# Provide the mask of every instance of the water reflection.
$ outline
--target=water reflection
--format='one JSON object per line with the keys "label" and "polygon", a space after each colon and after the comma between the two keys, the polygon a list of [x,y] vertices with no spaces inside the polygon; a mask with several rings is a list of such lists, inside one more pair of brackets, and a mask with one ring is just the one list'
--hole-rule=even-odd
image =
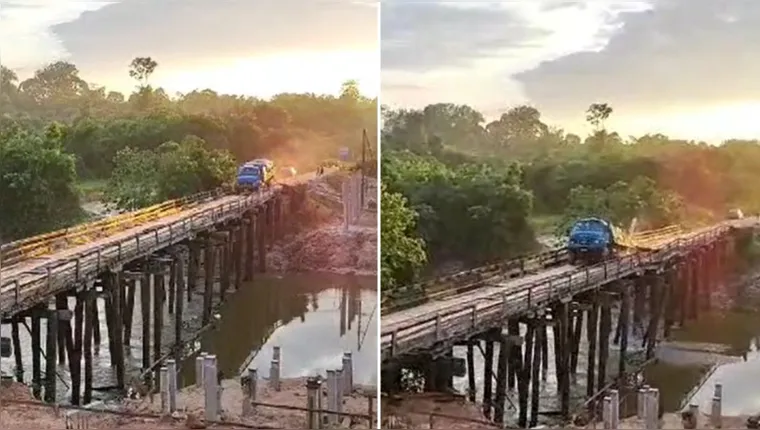
{"label": "water reflection", "polygon": [[[199,349],[217,354],[220,369],[224,377],[236,377],[250,364],[259,369],[259,376],[267,377],[273,346],[281,346],[281,375],[286,378],[304,376],[340,366],[342,353],[353,352],[355,379],[359,384],[375,384],[377,363],[377,298],[375,278],[338,275],[308,274],[281,276],[262,276],[243,286],[221,309],[222,318],[216,329],[203,337]],[[193,381],[193,358],[185,363],[182,373],[186,384]]]}

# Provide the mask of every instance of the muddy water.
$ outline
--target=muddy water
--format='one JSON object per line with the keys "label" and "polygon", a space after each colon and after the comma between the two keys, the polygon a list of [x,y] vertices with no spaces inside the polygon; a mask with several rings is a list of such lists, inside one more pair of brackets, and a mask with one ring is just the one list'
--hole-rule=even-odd
{"label": "muddy water", "polygon": [[[671,341],[659,345],[656,354],[658,362],[644,368],[643,379],[652,386],[659,388],[666,411],[679,411],[685,405],[691,402],[699,404],[701,409],[708,413],[714,385],[717,381],[723,384],[723,409],[725,414],[755,414],[760,412],[760,396],[756,388],[760,373],[760,314],[745,312],[725,312],[700,316],[700,320],[688,322],[683,329],[673,331]],[[548,327],[549,367],[540,384],[540,423],[552,423],[560,407],[554,368],[553,337],[551,327]],[[571,411],[575,411],[586,399],[587,345],[585,341],[586,322],[584,321],[576,378],[571,383]],[[629,337],[627,369],[632,370],[644,361],[644,352],[640,334],[632,332]],[[613,318],[613,332],[610,338],[610,356],[607,365],[608,380],[617,375],[619,363],[619,347],[611,343],[617,318]],[[475,375],[478,390],[477,401],[482,402],[484,365],[482,356],[476,347]],[[509,422],[515,422],[517,411],[517,391],[507,392],[506,410]],[[461,392],[467,392],[467,375],[454,379],[455,388]],[[466,347],[456,347],[453,354],[461,359],[466,357]],[[635,400],[631,398],[628,410],[635,412]],[[499,349],[497,344],[495,348],[494,373]],[[520,327],[523,335],[526,328]]]}
{"label": "muddy water", "polygon": [[[256,368],[260,377],[268,378],[273,346],[281,347],[281,377],[286,378],[306,376],[318,373],[324,375],[325,370],[341,368],[343,352],[351,352],[353,357],[354,379],[358,384],[376,384],[377,356],[377,294],[375,277],[304,274],[260,278],[252,285],[243,289],[220,309],[222,318],[216,329],[204,335],[199,344],[200,350],[217,355],[218,365],[225,378],[237,377],[249,367]],[[194,381],[194,367],[192,359],[187,361],[182,372],[186,384]]]}
{"label": "muddy water", "polygon": [[[220,368],[225,377],[237,377],[236,372],[250,361],[261,369],[260,376],[268,376],[267,354],[271,354],[271,345],[278,344],[283,350],[283,377],[298,376],[318,369],[337,367],[343,352],[353,352],[356,383],[375,383],[376,363],[376,281],[374,277],[357,277],[338,275],[300,274],[281,276],[257,276],[255,280],[242,286],[241,290],[230,294],[219,310],[220,318],[215,328],[190,345],[190,351],[205,351],[217,354]],[[115,373],[111,366],[103,300],[98,300],[101,340],[100,345],[94,345],[93,370],[94,399],[110,399],[114,393],[99,389],[115,385]],[[138,286],[136,293],[131,342],[131,347],[125,349],[127,356],[127,384],[139,377],[142,357],[140,298]],[[202,287],[193,292],[191,302],[183,301],[185,322],[184,342],[201,327]],[[28,329],[22,323],[20,330],[24,382],[31,383],[32,378],[31,337]],[[57,393],[59,401],[67,401],[70,397],[70,379],[67,364],[57,367],[58,378]],[[162,351],[167,353],[174,340],[174,316],[167,314],[165,307]],[[184,384],[193,383],[193,355],[181,368]],[[3,375],[15,375],[16,368],[14,358],[3,358],[0,365]],[[46,329],[44,319],[41,330],[44,355]],[[2,325],[2,336],[10,336],[10,325]],[[44,378],[45,361],[43,357],[41,366]],[[31,319],[26,319],[26,326],[31,328]],[[72,310],[76,301],[72,299],[69,304]],[[214,299],[215,304],[220,301],[218,293]]]}

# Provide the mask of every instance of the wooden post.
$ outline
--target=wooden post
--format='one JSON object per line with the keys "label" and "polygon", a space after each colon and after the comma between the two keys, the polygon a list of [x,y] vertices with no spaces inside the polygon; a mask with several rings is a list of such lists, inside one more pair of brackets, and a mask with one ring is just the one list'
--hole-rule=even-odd
{"label": "wooden post", "polygon": [[69,362],[72,385],[71,388],[72,393],[71,398],[71,403],[75,405],[80,405],[80,401],[82,374],[81,362],[83,351],[83,343],[84,307],[86,300],[86,296],[84,292],[79,292],[76,297],[76,302],[74,312],[74,322],[75,326],[73,338],[73,347],[74,355],[69,357]]}
{"label": "wooden post", "polygon": [[598,329],[599,301],[598,294],[594,293],[592,297],[592,302],[591,307],[588,312],[587,333],[588,350],[587,375],[587,388],[586,397],[591,398],[595,393],[595,380],[596,359],[597,337]]}
{"label": "wooden post", "polygon": [[467,346],[467,364],[468,386],[468,400],[474,403],[476,400],[476,388],[474,348],[474,340],[469,340]]}
{"label": "wooden post", "polygon": [[204,263],[205,285],[203,299],[202,322],[204,326],[210,323],[211,317],[213,293],[213,289],[215,278],[215,270],[216,250],[211,238],[211,236],[209,236],[206,241],[205,246]]}
{"label": "wooden post", "polygon": [[57,378],[56,368],[58,333],[58,324],[57,311],[53,310],[48,310],[46,320],[47,324],[46,343],[46,359],[45,378],[46,382],[45,391],[45,402],[53,404],[56,400],[56,376]]}
{"label": "wooden post", "polygon": [[507,378],[508,366],[508,360],[510,352],[510,346],[509,337],[507,333],[501,330],[498,337],[500,346],[499,351],[497,365],[496,392],[494,410],[494,419],[496,423],[504,423]]}
{"label": "wooden post", "polygon": [[531,324],[536,324],[537,328],[535,331],[536,341],[534,345],[534,353],[532,369],[532,388],[531,409],[529,427],[533,427],[537,426],[539,409],[540,379],[539,378],[539,367],[544,360],[542,360],[543,347],[542,347],[545,341],[544,337],[546,333],[544,329],[545,323],[545,318],[543,315],[539,315],[538,317],[531,321]]}
{"label": "wooden post", "polygon": [[37,399],[41,399],[41,389],[42,385],[41,378],[41,327],[39,307],[33,312],[31,319],[32,355],[32,390],[33,396]]}
{"label": "wooden post", "polygon": [[92,288],[84,292],[85,302],[84,331],[83,345],[84,359],[84,393],[83,400],[84,404],[88,404],[92,402],[93,374],[93,352],[94,324],[97,317],[94,310],[96,306],[95,293]]}
{"label": "wooden post", "polygon": [[146,270],[143,275],[140,281],[140,290],[142,325],[142,371],[145,372],[145,385],[151,387],[151,373],[146,371],[150,368],[150,320],[151,302],[150,279],[150,275]]}
{"label": "wooden post", "polygon": [[[161,345],[162,343],[162,330],[164,325],[163,320],[163,306],[165,299],[165,275],[162,266],[158,266],[158,272],[153,274],[154,280],[153,315],[154,322],[153,333],[153,345],[154,349],[153,360],[151,364],[156,363],[161,359],[162,353]],[[154,388],[156,392],[161,389],[160,384],[160,366],[155,366],[154,374],[154,379],[155,383]]]}
{"label": "wooden post", "polygon": [[494,344],[490,337],[486,341],[485,345],[484,368],[484,381],[483,404],[483,412],[487,420],[491,418],[492,399],[493,385],[492,387],[493,379],[493,366]]}
{"label": "wooden post", "polygon": [[619,319],[619,323],[621,334],[618,373],[620,380],[623,381],[626,373],[626,359],[629,333],[630,307],[630,285],[624,281],[621,284],[621,307]]}

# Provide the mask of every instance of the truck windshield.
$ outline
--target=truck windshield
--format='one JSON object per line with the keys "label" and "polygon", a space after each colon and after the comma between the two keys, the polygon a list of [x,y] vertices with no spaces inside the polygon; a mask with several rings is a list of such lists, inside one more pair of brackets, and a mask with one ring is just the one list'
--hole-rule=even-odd
{"label": "truck windshield", "polygon": [[602,223],[595,221],[582,221],[575,224],[572,229],[572,232],[584,231],[599,232],[605,232],[605,227]]}
{"label": "truck windshield", "polygon": [[238,174],[240,175],[247,176],[258,176],[259,174],[259,168],[257,167],[249,166],[245,166],[240,169]]}

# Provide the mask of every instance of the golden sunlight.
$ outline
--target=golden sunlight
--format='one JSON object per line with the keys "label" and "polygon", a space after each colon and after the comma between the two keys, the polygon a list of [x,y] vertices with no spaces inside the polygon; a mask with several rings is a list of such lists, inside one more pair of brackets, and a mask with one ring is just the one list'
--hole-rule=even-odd
{"label": "golden sunlight", "polygon": [[351,79],[356,80],[363,95],[370,97],[377,97],[379,84],[377,52],[372,50],[356,51],[294,52],[278,55],[233,60],[229,59],[210,64],[206,66],[195,64],[190,67],[158,68],[152,83],[156,87],[162,87],[170,94],[177,92],[189,92],[195,89],[209,88],[220,93],[233,93],[267,98],[279,93],[289,92],[294,93],[338,94],[342,83]]}
{"label": "golden sunlight", "polygon": [[640,133],[657,132],[665,134],[673,138],[681,138],[707,141],[711,143],[717,143],[726,139],[760,139],[760,101],[746,101],[748,102],[731,103],[693,108],[685,108],[671,109],[654,114],[632,116],[621,121],[621,128],[636,130],[640,130]]}

